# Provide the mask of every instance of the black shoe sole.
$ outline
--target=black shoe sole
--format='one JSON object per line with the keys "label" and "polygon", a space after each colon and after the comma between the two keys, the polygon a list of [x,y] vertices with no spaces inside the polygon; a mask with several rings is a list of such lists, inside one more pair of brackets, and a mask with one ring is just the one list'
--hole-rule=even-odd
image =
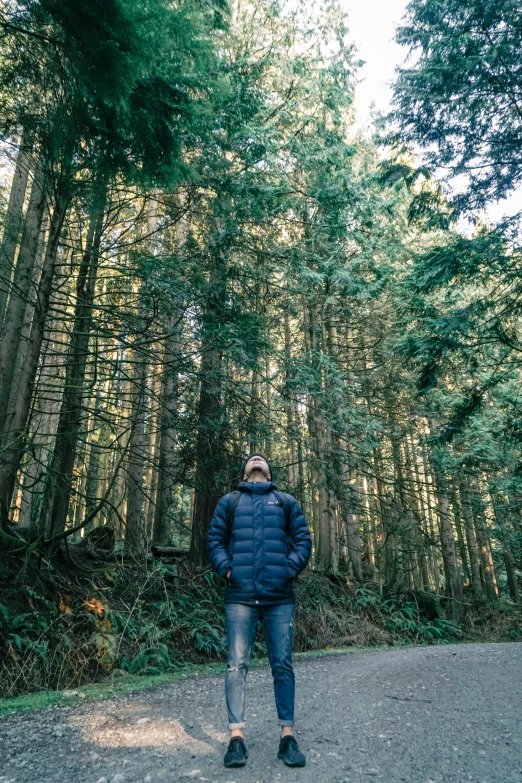
{"label": "black shoe sole", "polygon": [[233,760],[227,764],[228,763],[224,762],[224,766],[227,768],[236,768],[245,766],[248,758],[248,752],[246,752],[244,758],[240,760]]}
{"label": "black shoe sole", "polygon": [[306,762],[302,763],[298,762],[294,763],[287,761],[284,755],[278,752],[277,757],[279,759],[283,760],[286,765],[290,767],[304,767],[306,764]]}

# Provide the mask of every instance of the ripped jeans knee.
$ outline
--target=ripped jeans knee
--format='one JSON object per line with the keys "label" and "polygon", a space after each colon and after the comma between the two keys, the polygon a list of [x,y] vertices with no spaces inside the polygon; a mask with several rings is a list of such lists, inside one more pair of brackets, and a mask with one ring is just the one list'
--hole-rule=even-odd
{"label": "ripped jeans knee", "polygon": [[262,606],[256,607],[240,604],[226,604],[228,654],[225,687],[228,716],[230,729],[245,727],[245,688],[251,653],[257,626],[261,620],[274,682],[274,692],[279,725],[293,725],[294,711],[295,683],[292,664],[292,651],[294,616],[294,606],[290,604]]}

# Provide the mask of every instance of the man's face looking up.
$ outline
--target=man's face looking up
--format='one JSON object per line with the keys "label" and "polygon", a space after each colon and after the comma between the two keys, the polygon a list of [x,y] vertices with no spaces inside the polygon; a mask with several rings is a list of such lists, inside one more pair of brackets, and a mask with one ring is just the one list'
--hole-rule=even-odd
{"label": "man's face looking up", "polygon": [[265,481],[270,480],[271,477],[269,467],[266,461],[261,456],[253,456],[247,463],[245,467],[243,480],[248,481]]}

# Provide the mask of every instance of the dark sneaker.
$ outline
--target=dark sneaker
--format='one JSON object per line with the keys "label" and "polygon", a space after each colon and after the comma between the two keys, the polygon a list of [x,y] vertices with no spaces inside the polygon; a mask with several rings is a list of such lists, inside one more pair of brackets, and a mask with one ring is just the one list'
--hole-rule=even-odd
{"label": "dark sneaker", "polygon": [[300,750],[294,735],[287,735],[280,740],[279,750],[277,755],[279,759],[282,759],[286,765],[294,767],[304,767],[306,763],[306,759],[304,755]]}
{"label": "dark sneaker", "polygon": [[244,766],[248,757],[248,752],[244,740],[239,736],[230,738],[229,746],[224,757],[224,765],[229,768],[240,767]]}

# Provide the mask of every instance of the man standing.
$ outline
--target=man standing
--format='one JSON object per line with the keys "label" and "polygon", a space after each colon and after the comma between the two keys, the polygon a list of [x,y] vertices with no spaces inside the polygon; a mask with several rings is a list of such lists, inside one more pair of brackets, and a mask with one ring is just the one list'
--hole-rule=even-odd
{"label": "man standing", "polygon": [[224,760],[225,767],[245,766],[248,752],[243,738],[246,678],[257,625],[261,620],[274,682],[275,699],[281,734],[278,755],[288,766],[304,766],[306,762],[293,734],[295,681],[292,663],[292,647],[295,598],[292,581],[307,565],[311,552],[311,537],[302,511],[296,499],[277,490],[277,486],[271,479],[271,469],[268,460],[262,454],[253,454],[243,463],[238,491],[225,496],[217,504],[207,538],[207,546],[212,566],[227,581],[225,601],[228,650],[225,690],[231,739]]}

